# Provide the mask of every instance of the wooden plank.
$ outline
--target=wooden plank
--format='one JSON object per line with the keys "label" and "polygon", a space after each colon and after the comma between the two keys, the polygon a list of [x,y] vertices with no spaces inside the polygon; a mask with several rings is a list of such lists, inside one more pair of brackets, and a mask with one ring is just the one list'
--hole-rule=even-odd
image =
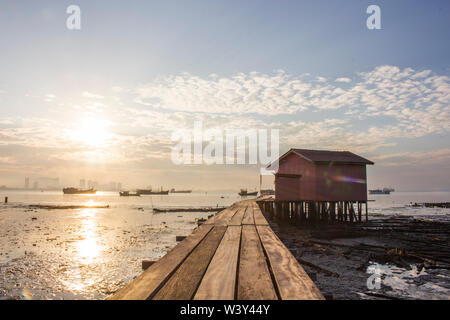
{"label": "wooden plank", "polygon": [[244,216],[246,209],[246,207],[242,206],[241,206],[236,213],[232,218],[228,224],[230,226],[241,226],[242,224],[242,220]]}
{"label": "wooden plank", "polygon": [[251,202],[247,204],[245,214],[242,220],[242,224],[253,225],[255,224],[253,214],[253,206]]}
{"label": "wooden plank", "polygon": [[215,226],[204,239],[186,259],[160,290],[156,294],[153,298],[155,300],[188,300],[192,299],[209,264],[227,228]]}
{"label": "wooden plank", "polygon": [[269,225],[261,210],[259,206],[255,203],[254,206],[254,217],[255,225]]}
{"label": "wooden plank", "polygon": [[162,285],[177,268],[211,230],[213,226],[202,225],[195,230],[191,235],[181,242],[158,261],[155,263],[133,280],[126,286],[108,299],[114,300],[141,300],[150,299],[152,296]]}
{"label": "wooden plank", "polygon": [[241,245],[238,282],[237,299],[240,300],[276,300],[277,297],[262,248],[256,229],[254,225],[242,225]]}
{"label": "wooden plank", "polygon": [[237,272],[237,265],[239,252],[241,232],[241,226],[229,226],[202,280],[194,298],[196,300],[234,300]]}
{"label": "wooden plank", "polygon": [[214,222],[214,225],[217,226],[228,226],[229,223],[232,218],[237,212],[239,208],[239,206],[233,206],[229,208],[224,210],[221,215],[216,218]]}
{"label": "wooden plank", "polygon": [[223,214],[227,212],[231,207],[229,207],[221,211],[216,213],[213,217],[209,218],[204,224],[210,225],[214,225],[216,220]]}
{"label": "wooden plank", "polygon": [[262,242],[262,244],[267,254],[276,283],[282,300],[324,300],[324,298],[317,287],[309,277],[295,258],[274,233],[269,226],[256,226],[257,229]]}

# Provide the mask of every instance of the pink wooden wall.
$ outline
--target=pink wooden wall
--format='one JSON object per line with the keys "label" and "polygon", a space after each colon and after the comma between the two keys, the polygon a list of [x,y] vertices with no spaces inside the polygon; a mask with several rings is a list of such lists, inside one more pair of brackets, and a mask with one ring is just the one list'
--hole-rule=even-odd
{"label": "pink wooden wall", "polygon": [[351,201],[367,201],[366,178],[366,169],[365,165],[346,165],[342,164],[334,165],[317,165],[294,154],[290,154],[280,162],[278,173],[285,174],[299,174],[303,176],[297,180],[292,178],[280,177],[275,177],[275,198],[278,200],[301,200],[332,201],[344,200]]}

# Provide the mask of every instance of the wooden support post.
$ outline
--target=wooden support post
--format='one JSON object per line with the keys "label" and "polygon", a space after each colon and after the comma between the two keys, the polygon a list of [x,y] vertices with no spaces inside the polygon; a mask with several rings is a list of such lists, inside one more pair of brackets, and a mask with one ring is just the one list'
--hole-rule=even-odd
{"label": "wooden support post", "polygon": [[353,202],[349,202],[349,214],[350,222],[353,223],[354,221],[354,211]]}
{"label": "wooden support post", "polygon": [[348,202],[344,201],[344,222],[347,222],[347,203]]}
{"label": "wooden support post", "polygon": [[358,210],[358,221],[361,222],[362,220],[362,205],[360,201],[357,202]]}
{"label": "wooden support post", "polygon": [[334,223],[336,219],[336,202],[332,202],[331,209],[331,219]]}
{"label": "wooden support post", "polygon": [[303,224],[306,220],[305,209],[305,205],[304,201],[301,201],[300,206],[300,211],[301,221]]}
{"label": "wooden support post", "polygon": [[366,222],[368,222],[368,203],[366,200],[365,205],[365,210],[366,218]]}

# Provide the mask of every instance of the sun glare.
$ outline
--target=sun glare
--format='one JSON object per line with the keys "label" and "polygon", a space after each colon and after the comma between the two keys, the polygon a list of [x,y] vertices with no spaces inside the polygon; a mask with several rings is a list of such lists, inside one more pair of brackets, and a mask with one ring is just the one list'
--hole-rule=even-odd
{"label": "sun glare", "polygon": [[83,120],[83,121],[79,127],[75,129],[73,136],[74,140],[76,140],[85,144],[92,147],[105,147],[111,135],[108,129],[109,125],[109,122],[103,119],[99,119],[90,117]]}

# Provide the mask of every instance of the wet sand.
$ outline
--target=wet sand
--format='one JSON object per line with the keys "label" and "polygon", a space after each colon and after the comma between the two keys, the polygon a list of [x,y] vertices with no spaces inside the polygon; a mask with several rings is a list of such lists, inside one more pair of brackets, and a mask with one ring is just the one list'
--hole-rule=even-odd
{"label": "wet sand", "polygon": [[141,272],[141,263],[142,259],[157,260],[176,245],[176,235],[189,235],[196,226],[196,218],[206,218],[210,213],[206,212],[154,213],[149,209],[138,207],[125,210],[121,208],[106,208],[54,209],[50,210],[19,208],[0,206],[0,297],[10,299],[103,299],[130,281]]}
{"label": "wet sand", "polygon": [[[298,227],[269,221],[273,229],[305,269],[327,299],[450,299],[450,222],[436,222],[404,216],[395,218],[394,228],[390,217],[379,218],[371,230],[367,230],[367,225],[361,224],[350,228],[343,226],[304,226]],[[380,280],[380,288],[375,287],[377,276]],[[379,272],[379,278],[375,272]]]}

